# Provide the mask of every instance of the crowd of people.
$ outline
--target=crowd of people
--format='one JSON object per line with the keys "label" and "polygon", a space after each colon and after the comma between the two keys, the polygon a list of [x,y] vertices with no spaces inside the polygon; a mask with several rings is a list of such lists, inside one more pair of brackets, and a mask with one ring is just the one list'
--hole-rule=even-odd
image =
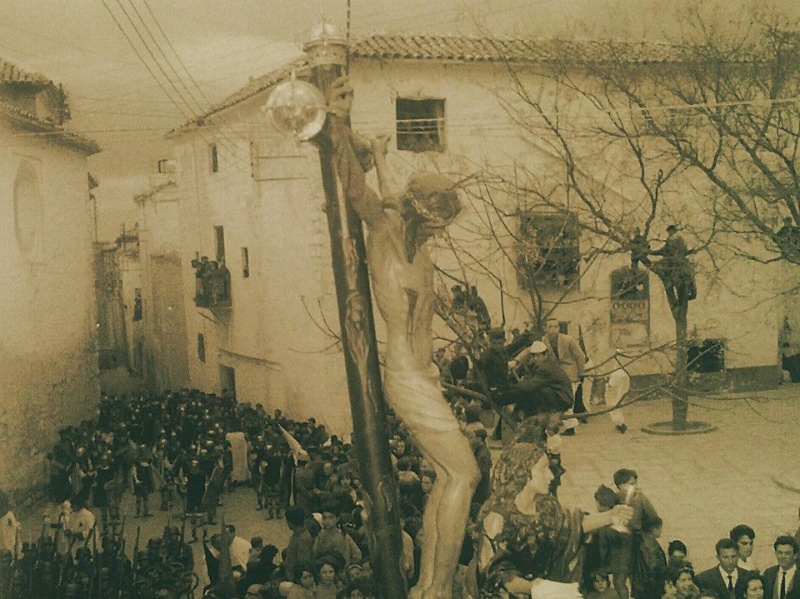
{"label": "crowd of people", "polygon": [[230,306],[231,298],[230,294],[231,278],[230,272],[223,261],[210,260],[205,255],[200,258],[192,260],[191,264],[195,271],[196,282],[195,301],[195,306],[211,308],[221,306]]}
{"label": "crowd of people", "polygon": [[[310,418],[299,421],[287,418],[278,410],[268,413],[261,404],[238,403],[229,393],[218,396],[191,389],[160,394],[102,398],[96,418],[62,430],[49,458],[49,498],[58,506],[56,522],[44,521],[39,540],[22,543],[9,501],[0,494],[0,513],[6,513],[0,536],[0,599],[39,597],[189,597],[199,583],[192,545],[200,542],[209,584],[203,591],[208,598],[263,597],[364,599],[379,596],[371,570],[368,507],[353,446]],[[663,524],[654,506],[638,488],[638,473],[622,468],[596,492],[597,514],[562,509],[557,498],[563,468],[558,447],[570,430],[568,414],[585,379],[586,358],[578,342],[558,331],[558,321],[550,321],[541,339],[526,333],[510,343],[492,329],[488,348],[471,364],[457,348],[450,362],[439,361],[442,379],[452,383],[448,398],[481,472],[459,558],[456,592],[460,597],[529,596],[534,580],[571,584],[587,599],[765,599],[750,587],[761,585],[768,599],[799,599],[793,577],[799,533],[774,540],[778,565],[759,575],[751,557],[755,531],[741,524],[716,545],[719,568],[695,574],[682,542],[673,540],[665,553],[657,541]],[[419,576],[423,513],[436,476],[404,425],[390,411],[387,425],[398,492],[403,541],[403,569],[410,588]],[[291,534],[283,550],[260,535],[246,540],[216,514],[224,493],[247,488],[255,511],[268,520],[283,520]],[[121,498],[129,491],[135,498],[135,519],[180,510],[179,527],[169,517],[162,536],[126,547],[124,529],[132,525],[120,511]],[[499,404],[515,404],[517,429],[495,468],[487,442],[498,419],[477,389],[489,389]]]}
{"label": "crowd of people", "polygon": [[[253,498],[253,510],[269,519],[283,519],[291,532],[290,544],[281,552],[261,538],[244,539],[234,534],[230,562],[235,576],[235,596],[293,597],[322,596],[373,597],[363,490],[354,448],[311,418],[299,422],[284,417],[279,410],[269,415],[260,404],[238,403],[230,397],[185,390],[160,395],[102,398],[97,418],[59,431],[60,438],[48,456],[50,474],[49,497],[58,507],[56,521],[44,525],[39,541],[19,544],[19,536],[4,544],[6,572],[14,571],[0,597],[40,597],[44,582],[81,596],[116,597],[120,589],[134,597],[180,596],[198,582],[190,577],[194,567],[191,544],[202,542],[211,594],[220,585],[219,564],[223,541],[216,510],[226,491],[247,487]],[[401,423],[390,414],[392,461],[396,472],[404,534],[404,567],[409,581],[418,576],[419,538],[422,512],[435,475],[425,464]],[[163,537],[136,544],[130,561],[125,557],[124,530],[139,519],[179,509],[181,526],[166,526]],[[465,424],[484,476],[475,503],[487,497],[491,462],[485,430],[474,431]],[[133,523],[121,513],[120,502],[128,491],[134,495],[136,509]],[[237,447],[237,435],[244,441],[244,451]],[[463,403],[453,404],[463,417]],[[327,579],[332,568],[335,582]]]}

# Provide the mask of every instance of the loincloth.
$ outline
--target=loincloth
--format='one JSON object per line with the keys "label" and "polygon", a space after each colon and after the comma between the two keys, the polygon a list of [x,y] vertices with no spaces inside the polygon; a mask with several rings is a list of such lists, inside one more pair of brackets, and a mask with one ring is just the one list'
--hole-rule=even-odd
{"label": "loincloth", "polygon": [[441,433],[459,430],[459,424],[444,397],[438,384],[427,374],[416,370],[404,371],[394,371],[387,369],[384,375],[384,391],[391,406],[397,415],[412,433],[419,432]]}

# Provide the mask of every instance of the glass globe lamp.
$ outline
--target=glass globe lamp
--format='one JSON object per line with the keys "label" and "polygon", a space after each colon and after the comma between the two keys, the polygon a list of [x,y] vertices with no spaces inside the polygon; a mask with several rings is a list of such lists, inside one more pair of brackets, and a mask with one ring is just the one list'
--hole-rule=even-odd
{"label": "glass globe lamp", "polygon": [[268,114],[276,129],[285,134],[290,135],[301,141],[307,141],[320,132],[325,122],[327,111],[324,97],[318,88],[304,81],[296,80],[293,75],[291,80],[280,83],[273,90],[267,102],[262,110]]}

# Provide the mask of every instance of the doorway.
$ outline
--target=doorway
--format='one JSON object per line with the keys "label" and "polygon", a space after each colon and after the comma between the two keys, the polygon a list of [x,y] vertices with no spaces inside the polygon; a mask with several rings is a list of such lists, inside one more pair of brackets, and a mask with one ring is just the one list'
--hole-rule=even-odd
{"label": "doorway", "polygon": [[219,364],[221,397],[230,397],[236,400],[236,385],[235,368]]}

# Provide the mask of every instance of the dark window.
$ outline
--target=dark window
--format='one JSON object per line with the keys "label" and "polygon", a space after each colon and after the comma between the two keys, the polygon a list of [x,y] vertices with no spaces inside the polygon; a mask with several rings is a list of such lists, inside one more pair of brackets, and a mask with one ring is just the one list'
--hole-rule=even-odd
{"label": "dark window", "polygon": [[205,342],[203,333],[198,333],[197,338],[197,351],[198,359],[202,362],[206,362]]}
{"label": "dark window", "polygon": [[703,373],[711,373],[722,372],[725,368],[724,341],[720,339],[703,339],[689,344],[688,351],[688,363],[687,367],[690,372]]}
{"label": "dark window", "polygon": [[134,321],[138,321],[142,320],[143,314],[142,293],[140,288],[135,288],[134,293],[134,308],[132,320]]}
{"label": "dark window", "polygon": [[648,271],[644,269],[635,269],[622,268],[611,273],[611,300],[638,301],[649,301],[649,282]]}
{"label": "dark window", "polygon": [[249,252],[247,247],[243,247],[241,251],[242,251],[242,270],[243,278],[249,278],[250,274],[249,257]]}
{"label": "dark window", "polygon": [[214,226],[215,238],[215,251],[216,261],[219,263],[225,261],[225,251],[224,228],[223,226]]}
{"label": "dark window", "polygon": [[415,100],[397,98],[396,105],[397,149],[417,152],[432,151],[445,152],[444,126],[445,120],[445,99],[435,99]]}
{"label": "dark window", "polygon": [[211,172],[215,173],[219,172],[218,149],[216,144],[210,144],[210,162]]}
{"label": "dark window", "polygon": [[575,282],[579,276],[580,251],[579,242],[580,232],[577,218],[573,215],[547,214],[529,212],[520,215],[519,232],[517,247],[518,256],[517,263],[518,280],[521,287],[527,288],[534,284],[549,286],[567,286]]}

